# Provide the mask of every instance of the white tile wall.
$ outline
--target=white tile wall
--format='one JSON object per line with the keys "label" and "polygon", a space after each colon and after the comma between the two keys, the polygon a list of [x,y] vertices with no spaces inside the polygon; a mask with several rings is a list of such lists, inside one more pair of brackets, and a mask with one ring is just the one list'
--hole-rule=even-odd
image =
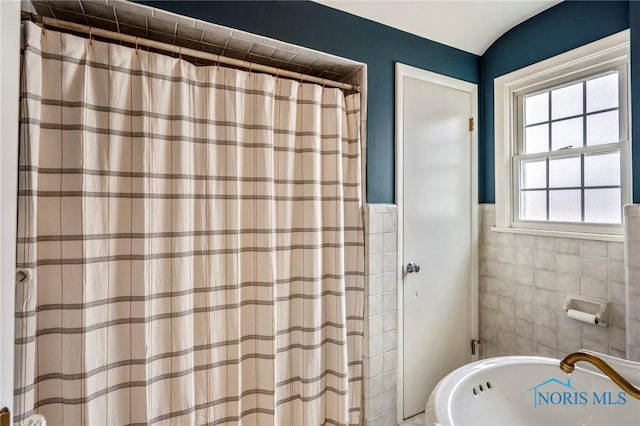
{"label": "white tile wall", "polygon": [[397,349],[397,209],[396,205],[378,204],[365,205],[365,243],[367,259],[367,284],[365,293],[367,302],[365,313],[364,386],[364,424],[368,426],[396,426]]}
{"label": "white tile wall", "polygon": [[[631,325],[625,317],[625,272],[623,243],[546,237],[494,232],[489,229],[495,224],[495,205],[481,204],[480,209],[480,245],[479,250],[482,339],[483,357],[505,355],[538,355],[558,357],[581,348],[590,349],[624,358],[627,350],[625,329]],[[611,328],[596,327],[567,318],[562,306],[568,294],[579,294],[609,301],[611,312]],[[640,249],[640,216],[637,218],[637,244]],[[640,309],[635,308],[636,321],[640,337]],[[640,280],[635,293],[640,304]],[[640,279],[640,262],[638,262],[636,274]],[[640,356],[640,338],[636,349]]]}
{"label": "white tile wall", "polygon": [[625,260],[626,290],[623,294],[625,295],[627,312],[626,325],[628,330],[626,345],[628,359],[635,361],[640,361],[640,205],[628,205],[624,207],[625,221],[625,248],[624,252]]}

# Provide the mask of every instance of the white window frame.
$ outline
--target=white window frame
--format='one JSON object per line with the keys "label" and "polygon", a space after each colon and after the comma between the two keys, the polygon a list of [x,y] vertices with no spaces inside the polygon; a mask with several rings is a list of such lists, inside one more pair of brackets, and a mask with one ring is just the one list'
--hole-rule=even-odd
{"label": "white window frame", "polygon": [[519,121],[518,116],[518,98],[524,94],[551,88],[573,80],[579,80],[594,74],[616,69],[626,81],[626,88],[620,95],[620,114],[626,118],[626,128],[621,129],[621,197],[623,205],[631,202],[631,156],[630,149],[631,120],[630,116],[629,47],[629,29],[529,66],[499,77],[494,80],[495,117],[495,170],[496,222],[495,231],[616,241],[622,241],[623,226],[576,223],[567,223],[518,220],[518,177],[514,157],[518,152]]}

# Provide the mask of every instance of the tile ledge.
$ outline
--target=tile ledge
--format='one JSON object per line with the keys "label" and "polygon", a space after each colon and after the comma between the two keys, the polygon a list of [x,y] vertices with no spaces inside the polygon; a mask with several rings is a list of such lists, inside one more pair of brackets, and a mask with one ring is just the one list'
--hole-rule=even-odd
{"label": "tile ledge", "polygon": [[563,238],[569,238],[587,240],[591,240],[615,242],[624,242],[624,235],[588,233],[569,232],[563,231],[545,230],[514,228],[494,227],[489,228],[494,232],[540,236]]}

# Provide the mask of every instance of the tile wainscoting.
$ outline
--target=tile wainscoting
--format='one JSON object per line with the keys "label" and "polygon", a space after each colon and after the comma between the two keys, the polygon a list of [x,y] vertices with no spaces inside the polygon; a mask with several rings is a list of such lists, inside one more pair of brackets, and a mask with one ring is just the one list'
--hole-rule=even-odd
{"label": "tile wainscoting", "polygon": [[388,204],[370,204],[364,206],[364,214],[367,280],[365,295],[366,304],[365,309],[364,387],[364,426],[381,426],[396,425],[397,349],[397,206]]}
{"label": "tile wainscoting", "polygon": [[[483,357],[506,355],[535,355],[557,357],[584,348],[625,358],[627,349],[626,335],[627,321],[625,314],[625,268],[623,243],[494,232],[490,228],[495,225],[495,205],[481,204],[479,211],[480,218],[479,259],[482,349]],[[594,326],[567,318],[563,307],[567,294],[576,294],[609,301],[611,327]],[[637,237],[640,242],[640,217]],[[636,320],[640,326],[640,313]]]}

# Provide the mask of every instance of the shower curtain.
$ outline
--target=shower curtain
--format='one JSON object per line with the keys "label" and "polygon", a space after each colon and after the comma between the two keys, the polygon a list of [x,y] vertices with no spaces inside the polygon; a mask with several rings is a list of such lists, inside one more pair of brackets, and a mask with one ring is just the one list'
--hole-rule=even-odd
{"label": "shower curtain", "polygon": [[26,22],[21,109],[18,265],[33,276],[17,286],[15,420],[20,424],[34,412],[45,415],[50,425],[204,424],[279,425],[360,424],[364,299],[364,253],[360,167],[359,95],[267,75],[217,67],[196,66],[180,59],[51,31]]}

